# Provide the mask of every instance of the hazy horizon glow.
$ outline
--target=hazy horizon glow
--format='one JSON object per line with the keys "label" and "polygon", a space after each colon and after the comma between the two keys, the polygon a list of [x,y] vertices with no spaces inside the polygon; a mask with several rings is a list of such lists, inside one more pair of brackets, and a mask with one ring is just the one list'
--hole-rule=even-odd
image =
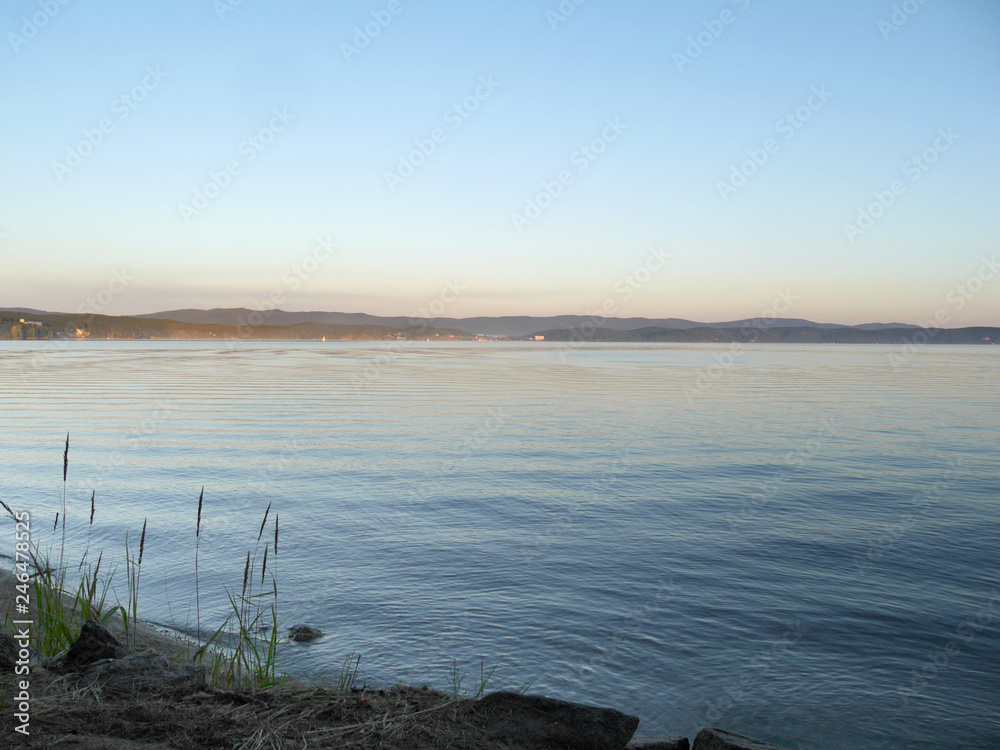
{"label": "hazy horizon glow", "polygon": [[175,6],[12,0],[1,15],[0,88],[5,104],[0,189],[0,305],[75,312],[113,287],[99,311],[117,316],[184,308],[265,307],[406,316],[438,301],[443,316],[590,314],[613,302],[619,317],[672,317],[714,322],[760,316],[784,293],[795,300],[781,316],[847,324],[928,321],[943,310],[949,326],[1000,325],[1000,216],[996,176],[1000,171],[1000,6],[990,0],[845,2],[809,8],[789,1],[697,0],[673,8],[645,0],[622,4],[577,0],[479,5],[383,0],[278,5],[246,0],[202,0]]}

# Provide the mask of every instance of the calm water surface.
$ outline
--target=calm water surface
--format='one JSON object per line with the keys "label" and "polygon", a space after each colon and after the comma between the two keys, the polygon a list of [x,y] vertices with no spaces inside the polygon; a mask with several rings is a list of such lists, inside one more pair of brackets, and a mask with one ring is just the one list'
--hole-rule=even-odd
{"label": "calm water surface", "polygon": [[286,670],[323,679],[337,673],[344,656],[356,650],[368,683],[428,683],[444,689],[455,662],[473,690],[481,661],[498,664],[491,687],[530,685],[532,692],[617,707],[642,717],[639,734],[693,734],[700,726],[721,726],[799,748],[998,748],[1000,743],[1000,413],[997,403],[1000,347],[926,347],[894,369],[883,346],[755,346],[734,359],[723,345],[429,345],[167,342],[66,342],[50,345],[3,341],[0,345],[0,465],[3,499],[36,514],[36,528],[50,528],[60,500],[63,438],[71,432],[68,533],[77,552],[87,544],[90,491],[98,507],[90,544],[121,555],[126,530],[135,535],[149,517],[141,603],[148,619],[193,631],[193,568],[195,510],[202,485],[206,502],[200,553],[202,622],[217,625],[225,611],[225,586],[238,586],[267,503],[280,514],[278,574],[282,623],[318,625],[329,637],[309,645],[281,645]]}

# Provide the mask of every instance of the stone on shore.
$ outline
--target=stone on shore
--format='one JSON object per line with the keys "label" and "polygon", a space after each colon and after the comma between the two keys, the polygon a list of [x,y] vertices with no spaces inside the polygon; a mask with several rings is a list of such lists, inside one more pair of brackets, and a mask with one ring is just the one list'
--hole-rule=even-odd
{"label": "stone on shore", "polygon": [[0,672],[5,674],[10,673],[14,673],[16,663],[19,657],[20,646],[13,637],[0,628]]}
{"label": "stone on shore", "polygon": [[106,629],[93,620],[88,620],[83,625],[79,637],[71,645],[66,655],[53,666],[66,671],[77,671],[82,672],[95,662],[107,659],[117,659],[127,655],[127,649]]}
{"label": "stone on shore", "polygon": [[626,750],[690,750],[690,745],[689,740],[685,737],[674,737],[670,738],[662,737],[635,737],[628,744]]}
{"label": "stone on shore", "polygon": [[79,673],[82,681],[99,688],[107,694],[133,694],[139,692],[172,692],[176,691],[195,692],[206,687],[206,671],[203,665],[170,663],[166,657],[152,650],[132,654],[106,629],[94,621],[90,620],[84,623],[79,636],[62,659],[51,663],[51,667],[58,671]]}
{"label": "stone on shore", "polygon": [[148,692],[202,692],[206,686],[206,670],[203,665],[187,664],[172,664],[162,655],[152,650],[94,664],[84,672],[83,679],[102,690],[105,694],[130,694]]}
{"label": "stone on shore", "polygon": [[477,702],[477,709],[485,714],[484,726],[496,740],[527,749],[596,750],[624,750],[639,724],[639,718],[612,709],[589,706],[538,696],[531,696],[505,691],[488,694]]}
{"label": "stone on shore", "polygon": [[719,729],[713,729],[700,730],[695,739],[692,750],[784,750],[784,748],[771,744],[755,740],[751,738]]}

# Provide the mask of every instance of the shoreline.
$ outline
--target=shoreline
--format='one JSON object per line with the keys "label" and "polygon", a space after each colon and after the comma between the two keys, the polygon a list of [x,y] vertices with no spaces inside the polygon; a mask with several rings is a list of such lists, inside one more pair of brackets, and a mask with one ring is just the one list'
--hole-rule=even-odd
{"label": "shoreline", "polygon": [[[425,686],[355,687],[352,681],[346,684],[308,685],[282,674],[275,686],[222,689],[206,678],[206,667],[193,663],[197,641],[163,625],[137,619],[127,641],[121,617],[113,614],[106,623],[107,632],[127,647],[125,655],[99,658],[75,676],[56,661],[33,654],[30,672],[25,676],[3,675],[1,699],[15,710],[27,708],[27,713],[2,712],[0,731],[29,747],[68,748],[75,750],[188,750],[227,747],[239,748],[286,747],[334,748],[341,747],[429,750],[446,747],[458,750],[487,750],[494,748],[533,750],[559,746],[571,750],[737,750],[783,750],[770,745],[719,730],[701,730],[692,745],[686,737],[646,737],[635,734],[640,720],[616,710],[507,691],[485,693],[485,683],[475,696],[448,695]],[[4,615],[0,632],[18,636],[10,627],[9,607],[15,600],[17,580],[14,571],[3,565],[0,576],[0,611]],[[190,731],[197,731],[209,744],[192,744]],[[116,681],[90,677],[95,672],[117,674]],[[144,671],[151,664],[160,664],[151,680]],[[73,627],[79,642],[83,642],[82,625]],[[301,727],[287,717],[298,713]]]}
{"label": "shoreline", "polygon": [[[151,649],[165,656],[172,661],[176,660],[190,663],[199,646],[195,640],[167,626],[139,619],[132,634],[127,638],[130,642],[134,640],[134,644],[129,644],[130,650],[137,651]],[[9,561],[5,556],[0,567],[0,626],[7,626],[8,609],[15,601],[17,581],[13,570],[5,566]],[[125,643],[125,630],[120,615],[113,615],[104,625],[117,639]],[[63,600],[67,603],[72,600],[64,593]],[[37,623],[37,617],[31,617],[34,627]]]}

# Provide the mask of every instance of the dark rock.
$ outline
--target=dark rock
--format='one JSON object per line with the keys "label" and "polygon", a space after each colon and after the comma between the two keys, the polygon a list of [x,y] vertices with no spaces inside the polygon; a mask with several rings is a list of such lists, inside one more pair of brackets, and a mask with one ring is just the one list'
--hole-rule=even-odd
{"label": "dark rock", "polygon": [[502,691],[487,695],[477,702],[476,708],[484,713],[484,726],[494,739],[527,749],[578,750],[624,750],[639,724],[639,718],[627,715],[613,709],[595,707],[538,696],[521,695],[517,693]]}
{"label": "dark rock", "polygon": [[171,664],[164,656],[153,651],[147,651],[117,659],[92,664],[83,674],[84,680],[110,694],[132,694],[140,692],[186,692],[195,693],[204,691],[206,686],[206,670],[203,665],[185,664]]}
{"label": "dark rock", "polygon": [[3,629],[0,629],[0,672],[6,674],[14,672],[20,647],[11,635],[7,634]]}
{"label": "dark rock", "polygon": [[298,642],[308,642],[319,638],[324,635],[322,631],[317,628],[304,625],[297,625],[289,629],[289,639]]}
{"label": "dark rock", "polygon": [[59,662],[57,666],[65,670],[83,671],[95,662],[107,659],[118,659],[127,655],[127,650],[110,632],[93,620],[88,620],[83,624],[80,635],[70,647],[66,655]]}
{"label": "dark rock", "polygon": [[696,736],[692,750],[785,750],[778,746],[755,740],[751,738],[719,729],[702,729]]}
{"label": "dark rock", "polygon": [[664,738],[636,737],[631,740],[627,746],[627,750],[690,750],[690,745],[689,740],[685,737]]}
{"label": "dark rock", "polygon": [[[7,633],[0,627],[0,673],[7,674],[14,673],[21,655],[22,646],[13,635]],[[33,667],[44,662],[38,651],[32,646],[28,644],[28,665]]]}

